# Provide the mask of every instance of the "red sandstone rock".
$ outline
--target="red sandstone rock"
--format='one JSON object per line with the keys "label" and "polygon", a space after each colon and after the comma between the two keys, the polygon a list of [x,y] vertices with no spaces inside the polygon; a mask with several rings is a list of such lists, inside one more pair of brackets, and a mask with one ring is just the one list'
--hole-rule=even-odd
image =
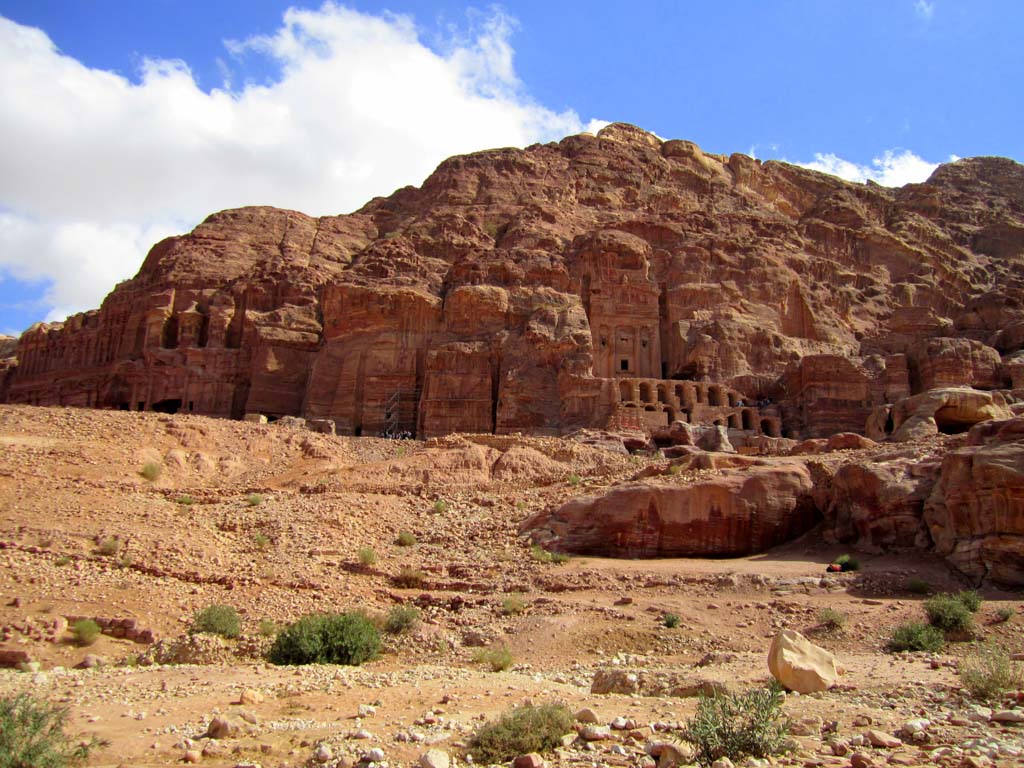
{"label": "red sandstone rock", "polygon": [[947,557],[958,569],[975,578],[1017,585],[1024,583],[1024,416],[1005,421],[979,425],[971,445],[947,454],[942,462],[940,475],[925,506],[924,517],[937,551]]}
{"label": "red sandstone rock", "polygon": [[418,189],[406,188],[346,216],[314,217],[264,207],[214,213],[190,234],[157,243],[135,278],[116,287],[99,308],[57,324],[33,326],[17,342],[17,366],[0,364],[0,397],[10,402],[192,412],[237,418],[249,413],[333,421],[339,434],[482,432],[564,434],[581,428],[656,429],[675,422],[722,427],[739,450],[763,437],[826,437],[838,431],[861,432],[873,410],[934,386],[996,387],[1024,381],[1024,367],[1012,357],[1024,347],[1024,297],[1015,273],[1024,241],[1024,167],[996,157],[962,160],[939,168],[927,182],[895,190],[855,184],[786,164],[704,153],[690,142],[662,140],[633,126],[613,124],[599,132],[522,150],[501,149],[448,159]]}
{"label": "red sandstone rock", "polygon": [[640,483],[617,487],[600,496],[579,496],[553,511],[541,513],[527,520],[520,529],[551,549],[580,554],[642,558],[682,556],[741,555],[762,551],[805,532],[813,523],[815,515],[810,499],[812,487],[810,472],[800,463],[722,471],[719,475],[687,485]]}

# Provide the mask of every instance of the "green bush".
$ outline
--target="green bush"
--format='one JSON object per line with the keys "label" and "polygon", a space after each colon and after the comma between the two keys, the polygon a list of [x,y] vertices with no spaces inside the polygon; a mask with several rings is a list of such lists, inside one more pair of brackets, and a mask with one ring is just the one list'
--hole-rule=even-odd
{"label": "green bush", "polygon": [[264,498],[259,494],[255,493],[250,493],[246,498],[246,503],[250,506],[257,506],[261,504]]}
{"label": "green bush", "polygon": [[695,716],[687,722],[682,734],[683,738],[695,746],[697,763],[708,767],[715,761],[724,757],[737,761],[748,756],[763,758],[783,752],[788,738],[789,726],[781,711],[782,695],[780,691],[765,688],[751,690],[743,694],[705,696],[700,698]]}
{"label": "green bush", "polygon": [[971,611],[958,595],[942,594],[933,597],[924,602],[924,608],[930,624],[934,627],[945,632],[969,631],[973,625]]}
{"label": "green bush", "polygon": [[666,613],[663,618],[663,625],[667,628],[675,628],[679,626],[681,622],[681,618],[679,615],[672,613]]}
{"label": "green bush", "polygon": [[539,562],[554,564],[563,564],[567,562],[571,559],[570,555],[563,553],[558,553],[550,552],[535,544],[531,546],[530,553],[531,558]]}
{"label": "green bush", "polygon": [[848,618],[846,614],[831,608],[827,607],[821,610],[818,615],[819,624],[827,631],[839,631],[845,628]]}
{"label": "green bush", "polygon": [[101,629],[97,622],[91,619],[79,619],[72,625],[71,630],[76,644],[80,646],[87,646],[91,645],[99,638],[102,633]]}
{"label": "green bush", "polygon": [[189,495],[183,495],[176,498],[175,500],[177,504],[186,506],[190,506],[196,503],[195,499]]}
{"label": "green bush", "polygon": [[859,571],[860,567],[860,564],[858,559],[848,554],[843,554],[836,558],[834,562],[839,565],[840,565],[843,572]]}
{"label": "green bush", "polygon": [[913,594],[924,595],[930,595],[933,591],[931,584],[924,580],[917,578],[910,578],[906,584],[906,589]]}
{"label": "green bush", "polygon": [[963,604],[965,608],[972,613],[977,613],[980,608],[982,603],[982,599],[978,592],[971,590],[963,590],[954,596]]}
{"label": "green bush", "polygon": [[367,617],[359,612],[338,614],[311,614],[304,616],[280,632],[268,654],[268,660],[275,665],[331,664],[358,665],[375,657],[380,649],[380,636],[378,631]]}
{"label": "green bush", "polygon": [[396,606],[388,612],[383,625],[385,631],[391,634],[403,634],[410,631],[416,627],[420,620],[420,611],[416,608],[412,606]]}
{"label": "green bush", "polygon": [[1009,607],[1002,607],[997,610],[996,615],[996,620],[999,622],[1007,622],[1014,616],[1015,612],[1013,608]]}
{"label": "green bush", "polygon": [[404,547],[413,546],[418,543],[417,537],[409,531],[404,530],[399,532],[396,541],[397,546]]}
{"label": "green bush", "polygon": [[567,479],[567,483],[572,487],[576,487],[580,485],[581,481],[581,477],[575,473],[571,473]]}
{"label": "green bush", "polygon": [[511,653],[507,647],[503,646],[497,648],[479,649],[474,653],[473,660],[476,663],[483,664],[491,668],[493,672],[503,671],[509,669],[513,664],[513,658]]}
{"label": "green bush", "polygon": [[116,554],[121,548],[121,540],[117,537],[107,537],[100,542],[97,548],[97,551],[100,555],[109,556]]}
{"label": "green bush", "polygon": [[925,623],[907,623],[897,627],[891,637],[887,647],[891,652],[918,651],[935,652],[941,650],[945,643],[945,639],[941,631],[935,627]]}
{"label": "green bush", "polygon": [[139,473],[146,481],[154,482],[159,478],[162,472],[162,465],[156,462],[146,462],[143,466]]}
{"label": "green bush", "polygon": [[420,570],[410,567],[404,567],[398,574],[393,577],[393,581],[396,586],[404,588],[422,588],[426,582],[426,575]]}
{"label": "green bush", "polygon": [[270,545],[271,539],[264,533],[260,531],[256,531],[252,536],[253,545],[259,550],[264,550]]}
{"label": "green bush", "polygon": [[962,684],[974,698],[985,701],[998,701],[1006,691],[1015,690],[1024,685],[1024,677],[1004,649],[997,646],[981,646],[975,653],[961,661],[959,665],[959,673]]}
{"label": "green bush", "polygon": [[358,550],[358,557],[360,564],[367,567],[373,565],[377,562],[377,556],[374,550],[369,547],[363,547]]}
{"label": "green bush", "polygon": [[477,730],[471,741],[471,746],[474,763],[480,765],[507,763],[522,754],[546,752],[559,747],[563,736],[573,731],[573,718],[569,709],[562,703],[538,705],[527,704],[503,713],[497,720],[487,723]]}
{"label": "green bush", "polygon": [[518,615],[523,613],[526,609],[526,603],[522,595],[518,593],[514,593],[505,597],[502,602],[502,613],[505,615]]}
{"label": "green bush", "polygon": [[195,615],[191,631],[201,633],[215,634],[227,638],[237,638],[241,632],[241,620],[238,613],[234,607],[221,604],[213,604],[199,611]]}
{"label": "green bush", "polygon": [[447,502],[440,499],[435,501],[432,507],[432,511],[436,514],[443,514],[449,510],[449,506]]}
{"label": "green bush", "polygon": [[23,692],[17,696],[0,698],[0,768],[65,768],[82,764],[87,760],[91,751],[102,743],[94,738],[85,744],[77,744],[64,732],[69,710],[38,701]]}

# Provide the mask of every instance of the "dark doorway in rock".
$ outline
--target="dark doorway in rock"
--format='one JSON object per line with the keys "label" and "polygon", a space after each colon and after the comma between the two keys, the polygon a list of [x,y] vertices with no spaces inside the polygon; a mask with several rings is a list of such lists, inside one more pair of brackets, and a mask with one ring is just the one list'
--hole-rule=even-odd
{"label": "dark doorway in rock", "polygon": [[941,408],[935,413],[934,418],[939,431],[944,434],[960,434],[969,430],[976,422],[973,420],[965,420],[959,416],[959,410],[956,408],[948,407]]}
{"label": "dark doorway in rock", "polygon": [[153,403],[152,410],[159,413],[174,414],[178,412],[182,405],[182,399],[178,398],[173,399],[166,399]]}

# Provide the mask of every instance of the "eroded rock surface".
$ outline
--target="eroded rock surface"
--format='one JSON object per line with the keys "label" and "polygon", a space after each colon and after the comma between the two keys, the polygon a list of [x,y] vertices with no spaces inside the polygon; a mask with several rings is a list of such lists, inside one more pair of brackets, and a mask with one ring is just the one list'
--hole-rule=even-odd
{"label": "eroded rock surface", "polygon": [[565,434],[581,428],[664,428],[675,421],[726,428],[733,446],[758,446],[760,437],[825,438],[836,432],[862,432],[873,410],[937,387],[1020,387],[1024,341],[1024,168],[1008,159],[975,157],[940,167],[927,182],[896,189],[857,184],[782,163],[705,153],[688,141],[664,141],[633,126],[614,123],[595,135],[572,136],[556,143],[449,158],[418,188],[404,188],[349,215],[312,218],[301,213],[257,207],[215,213],[189,234],[157,243],[134,278],[117,286],[99,309],[26,331],[17,342],[17,364],[0,364],[0,393],[8,402],[183,412],[234,417],[256,413],[333,421],[341,435],[413,434],[428,437],[454,432]]}
{"label": "eroded rock surface", "polygon": [[1024,584],[1024,416],[1003,421],[980,424],[971,431],[967,446],[951,452],[943,458],[940,476],[926,503],[924,517],[937,551],[945,555],[961,571],[979,580],[986,579],[1007,584]]}
{"label": "eroded rock surface", "polygon": [[619,486],[601,495],[576,497],[551,512],[542,513],[524,523],[523,530],[548,547],[571,553],[638,558],[685,556],[737,556],[762,551],[805,532],[816,519],[810,497],[812,485],[809,470],[799,463],[722,471],[715,476],[684,485],[650,481]]}

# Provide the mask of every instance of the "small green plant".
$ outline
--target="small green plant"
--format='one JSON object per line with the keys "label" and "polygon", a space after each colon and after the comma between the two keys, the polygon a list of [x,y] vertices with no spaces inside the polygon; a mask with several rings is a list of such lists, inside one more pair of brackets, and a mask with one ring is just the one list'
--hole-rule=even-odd
{"label": "small green plant", "polygon": [[848,554],[843,554],[836,558],[834,562],[841,567],[843,572],[847,572],[858,571],[860,568],[860,564],[858,559]]}
{"label": "small green plant", "polygon": [[474,735],[471,744],[474,763],[480,765],[507,763],[522,754],[547,752],[561,746],[562,737],[573,730],[573,717],[568,707],[560,703],[539,705],[528,704],[505,712],[499,718],[480,727]]}
{"label": "small green plant", "polygon": [[96,642],[102,633],[102,631],[98,623],[91,619],[84,618],[75,621],[71,628],[75,643],[80,646],[89,646]]}
{"label": "small green plant", "polygon": [[64,732],[68,717],[68,710],[35,699],[28,694],[22,693],[17,695],[0,698],[0,768],[67,768],[83,764],[94,749],[106,743],[93,738],[85,743],[77,743]]}
{"label": "small green plant", "polygon": [[380,634],[373,624],[363,613],[344,613],[340,614],[311,614],[304,616],[280,632],[268,654],[268,660],[275,665],[331,664],[358,665],[375,657],[380,649]]}
{"label": "small green plant", "polygon": [[377,556],[374,550],[369,547],[364,547],[359,549],[357,554],[360,564],[365,567],[374,565],[377,561]]}
{"label": "small green plant", "polygon": [[111,556],[117,553],[121,548],[121,540],[117,537],[107,537],[100,542],[97,548],[97,552],[101,555],[106,556]]}
{"label": "small green plant", "polygon": [[258,628],[258,634],[262,637],[273,637],[278,631],[278,627],[277,622],[269,618],[263,618],[259,621]]}
{"label": "small green plant", "polygon": [[681,618],[678,614],[672,613],[667,613],[663,616],[662,623],[667,628],[677,628],[681,623]]}
{"label": "small green plant", "polygon": [[736,761],[746,757],[764,758],[784,752],[790,728],[781,711],[782,694],[777,689],[761,688],[740,694],[704,696],[700,698],[695,716],[687,722],[682,734],[684,739],[695,745],[697,763],[707,766],[724,757]]}
{"label": "small green plant", "polygon": [[505,615],[518,615],[524,613],[526,609],[526,603],[521,593],[514,593],[505,597],[502,602],[502,613]]}
{"label": "small green plant", "polygon": [[426,582],[426,575],[420,570],[406,566],[393,578],[395,585],[404,588],[421,588]]}
{"label": "small green plant", "polygon": [[974,590],[963,590],[954,596],[963,604],[966,609],[972,613],[977,613],[980,608],[982,603],[982,599],[978,592]]}
{"label": "small green plant", "polygon": [[959,674],[962,684],[975,699],[992,702],[998,701],[1006,691],[1015,690],[1024,685],[1024,679],[1019,668],[1014,663],[1005,649],[992,645],[980,647],[972,654],[961,661],[959,665]]}
{"label": "small green plant", "polygon": [[388,613],[384,621],[383,626],[384,630],[391,634],[404,634],[411,631],[418,625],[421,615],[420,611],[416,608],[412,606],[395,606]]}
{"label": "small green plant", "polygon": [[682,463],[676,463],[669,466],[668,471],[668,475],[678,475],[682,470]]}
{"label": "small green plant", "polygon": [[221,604],[213,604],[197,612],[194,618],[191,631],[199,633],[205,633],[219,635],[226,638],[237,638],[241,632],[241,620],[238,613],[234,607]]}
{"label": "small green plant", "polygon": [[821,627],[828,631],[838,632],[844,629],[849,618],[846,614],[829,607],[821,609],[818,615],[818,620]]}
{"label": "small green plant", "polygon": [[929,595],[933,592],[933,588],[929,582],[918,578],[910,578],[906,584],[906,589],[913,594],[922,595]]}
{"label": "small green plant", "polygon": [[441,499],[437,499],[432,506],[433,513],[438,514],[443,514],[449,511],[449,504],[445,501]]}
{"label": "small green plant", "polygon": [[497,648],[478,649],[474,654],[473,659],[475,663],[482,664],[489,667],[494,672],[503,671],[509,669],[513,664],[513,658],[511,653],[505,645]]}
{"label": "small green plant", "polygon": [[577,473],[572,473],[567,477],[567,482],[570,486],[574,487],[578,486],[581,482],[581,478]]}
{"label": "small green plant", "polygon": [[190,506],[196,503],[196,500],[192,496],[188,495],[181,495],[175,499],[175,502],[180,505],[186,506]]}
{"label": "small green plant", "polygon": [[888,650],[892,652],[913,652],[918,651],[937,652],[944,646],[945,640],[942,632],[931,624],[917,623],[907,623],[899,626],[895,629],[887,645]]}
{"label": "small green plant", "polygon": [[162,473],[162,464],[155,462],[148,462],[144,464],[139,473],[144,479],[150,482],[154,482],[159,479]]}
{"label": "small green plant", "polygon": [[404,547],[415,546],[418,542],[417,538],[412,532],[405,530],[401,530],[398,535],[395,542],[397,546]]}
{"label": "small green plant", "polygon": [[260,505],[263,501],[263,497],[259,494],[255,493],[250,493],[246,498],[246,503],[250,506],[256,506]]}
{"label": "small green plant", "polygon": [[942,594],[928,599],[923,605],[930,624],[943,632],[958,632],[969,631],[973,625],[972,613],[958,595]]}
{"label": "small green plant", "polygon": [[68,556],[61,556],[56,558],[54,562],[54,566],[62,567],[67,565],[71,562],[71,558]]}
{"label": "small green plant", "polygon": [[550,552],[535,544],[530,547],[530,557],[538,562],[556,564],[564,564],[572,558],[567,554],[563,553],[556,553]]}
{"label": "small green plant", "polygon": [[260,531],[257,531],[253,534],[252,539],[253,545],[259,550],[264,550],[271,544],[271,540],[267,535]]}
{"label": "small green plant", "polygon": [[1001,623],[1007,622],[1014,616],[1015,612],[1013,608],[1009,607],[1002,607],[996,611],[996,620]]}

